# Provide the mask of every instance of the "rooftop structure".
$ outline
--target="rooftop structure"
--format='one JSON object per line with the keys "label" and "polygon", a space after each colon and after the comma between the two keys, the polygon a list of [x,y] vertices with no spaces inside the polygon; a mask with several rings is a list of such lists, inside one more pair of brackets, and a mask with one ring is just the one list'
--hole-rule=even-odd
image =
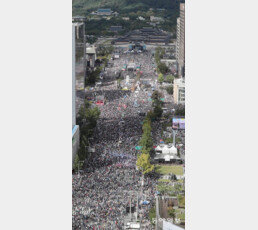
{"label": "rooftop structure", "polygon": [[87,47],[86,50],[86,54],[87,66],[93,68],[95,67],[95,62],[97,58],[96,54],[96,50],[95,46],[89,46],[91,47]]}
{"label": "rooftop structure", "polygon": [[111,15],[112,13],[111,9],[98,9],[96,13],[98,14],[96,15]]}
{"label": "rooftop structure", "polygon": [[123,30],[122,26],[110,26],[110,31],[113,32],[118,32]]}
{"label": "rooftop structure", "polygon": [[164,19],[160,17],[150,16],[150,21],[153,22],[163,22],[164,20]]}
{"label": "rooftop structure", "polygon": [[122,17],[122,19],[126,21],[130,20],[130,18],[128,17]]}
{"label": "rooftop structure", "polygon": [[136,42],[153,43],[157,43],[168,44],[170,39],[170,35],[156,28],[148,27],[144,27],[141,29],[132,31],[126,34],[126,35],[115,40],[114,43],[123,43]]}
{"label": "rooftop structure", "polygon": [[72,22],[85,22],[86,21],[86,17],[82,16],[75,16],[72,18]]}

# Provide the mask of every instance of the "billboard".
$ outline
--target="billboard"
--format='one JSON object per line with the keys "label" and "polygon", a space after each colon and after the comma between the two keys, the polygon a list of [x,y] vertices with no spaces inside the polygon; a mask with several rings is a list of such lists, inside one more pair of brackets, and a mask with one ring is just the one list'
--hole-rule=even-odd
{"label": "billboard", "polygon": [[185,118],[173,118],[172,123],[172,128],[175,129],[185,129]]}

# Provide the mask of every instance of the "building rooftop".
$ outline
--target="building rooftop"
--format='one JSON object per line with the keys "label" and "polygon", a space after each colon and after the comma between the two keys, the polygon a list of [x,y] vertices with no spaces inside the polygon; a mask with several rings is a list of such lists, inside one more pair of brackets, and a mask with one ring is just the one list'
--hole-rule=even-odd
{"label": "building rooftop", "polygon": [[97,13],[98,12],[111,12],[111,9],[98,9]]}
{"label": "building rooftop", "polygon": [[94,46],[90,46],[92,47],[87,47],[86,49],[86,53],[89,54],[95,54],[96,52],[96,50]]}

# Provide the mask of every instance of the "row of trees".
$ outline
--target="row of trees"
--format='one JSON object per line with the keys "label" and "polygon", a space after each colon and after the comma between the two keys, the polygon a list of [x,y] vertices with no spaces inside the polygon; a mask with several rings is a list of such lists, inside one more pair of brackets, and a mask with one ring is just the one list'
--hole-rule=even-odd
{"label": "row of trees", "polygon": [[144,175],[149,173],[153,171],[155,167],[150,162],[150,156],[153,152],[153,142],[151,134],[151,130],[152,130],[151,126],[151,122],[160,118],[161,117],[163,112],[162,107],[163,102],[161,100],[161,96],[160,92],[156,91],[154,91],[151,98],[152,98],[152,104],[153,110],[149,111],[143,123],[143,133],[138,145],[142,146],[141,153],[138,157],[137,161],[137,165],[143,173]]}
{"label": "row of trees", "polygon": [[114,48],[113,46],[107,46],[101,45],[98,47],[97,54],[99,56],[107,56],[113,52]]}
{"label": "row of trees", "polygon": [[80,129],[80,146],[77,154],[74,161],[74,169],[81,169],[86,158],[88,156],[89,138],[91,138],[94,132],[94,128],[96,127],[98,118],[99,118],[100,114],[100,110],[96,107],[92,108],[92,107],[91,103],[87,100],[85,100],[85,104],[80,109],[78,113],[77,120],[77,124],[79,125]]}
{"label": "row of trees", "polygon": [[161,100],[161,94],[158,90],[154,91],[151,97],[152,101],[152,110],[148,112],[147,116],[153,121],[154,120],[159,120],[157,119],[161,118],[163,112],[162,108],[163,102]]}
{"label": "row of trees", "polygon": [[151,135],[151,121],[149,117],[148,116],[144,119],[142,130],[143,128],[143,133],[141,138],[139,142],[139,145],[142,146],[141,153],[142,154],[138,155],[136,166],[142,171],[143,175],[147,174],[153,171],[155,166],[150,163],[150,154],[153,148],[153,143]]}

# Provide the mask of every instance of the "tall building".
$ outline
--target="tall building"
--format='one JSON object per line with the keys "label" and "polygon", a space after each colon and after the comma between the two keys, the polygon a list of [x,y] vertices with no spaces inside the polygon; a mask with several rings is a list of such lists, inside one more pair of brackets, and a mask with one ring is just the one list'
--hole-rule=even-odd
{"label": "tall building", "polygon": [[179,54],[180,40],[180,18],[181,17],[177,18],[177,34],[176,38],[177,36],[176,45],[176,59],[178,63],[179,59]]}
{"label": "tall building", "polygon": [[72,28],[72,161],[73,163],[74,159],[79,147],[79,127],[80,126],[76,125],[76,82],[75,63],[76,58],[75,54],[76,49],[75,42],[76,31],[75,27],[76,27],[73,23]]}
{"label": "tall building", "polygon": [[76,80],[75,63],[76,59],[75,55],[76,49],[75,44],[76,28],[76,27],[73,23],[72,28],[72,129],[76,124],[76,88]]}
{"label": "tall building", "polygon": [[180,3],[180,16],[177,20],[177,52],[178,69],[178,73],[180,77],[184,77],[185,61],[185,5],[184,3]]}
{"label": "tall building", "polygon": [[174,88],[173,92],[174,102],[176,104],[185,104],[185,83],[184,78],[178,78],[180,79],[175,79],[174,82]]}

